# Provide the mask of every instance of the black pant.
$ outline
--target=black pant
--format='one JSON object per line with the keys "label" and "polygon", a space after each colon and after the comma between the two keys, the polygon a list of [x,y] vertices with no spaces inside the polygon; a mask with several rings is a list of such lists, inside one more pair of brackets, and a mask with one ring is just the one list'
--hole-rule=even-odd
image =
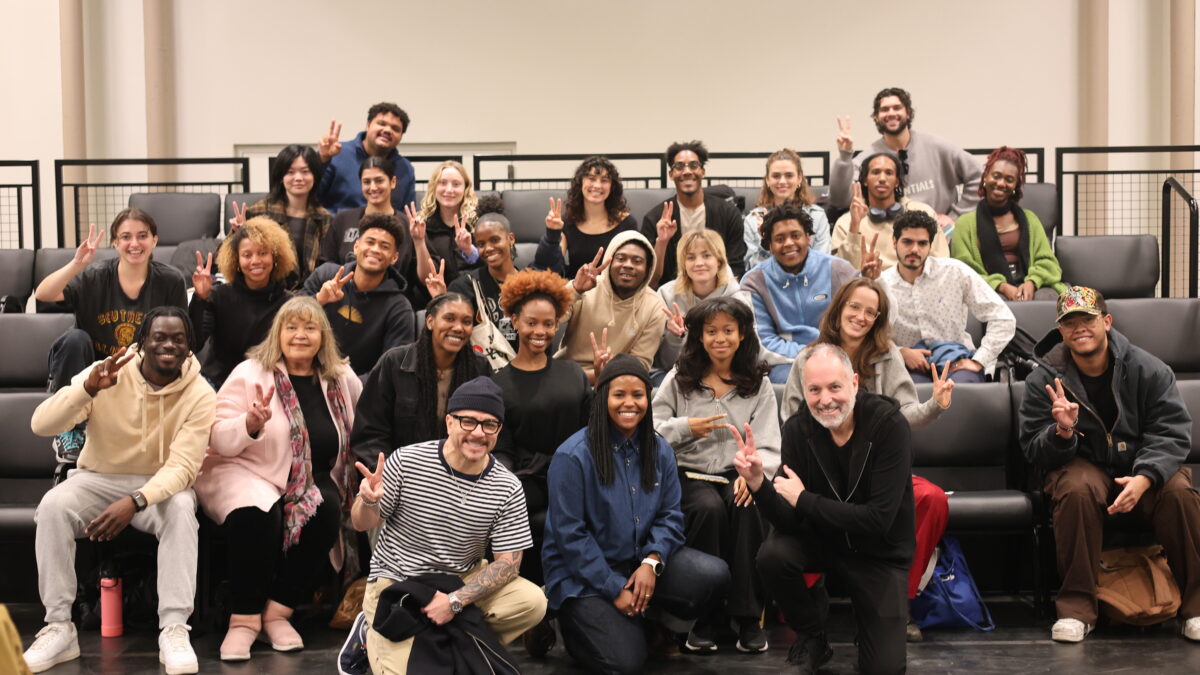
{"label": "black pant", "polygon": [[524,493],[533,545],[531,549],[524,551],[520,571],[521,576],[539,586],[545,584],[541,556],[548,502],[548,492],[546,476],[520,475],[519,477]]}
{"label": "black pant", "polygon": [[758,620],[763,610],[763,588],[755,563],[755,557],[766,535],[766,525],[756,506],[738,507],[733,502],[733,480],[737,475],[730,473],[730,484],[724,485],[686,478],[681,472],[681,507],[686,519],[685,529],[687,546],[725,560],[730,569],[731,579],[725,611],[729,615],[737,618]]}
{"label": "black pant", "polygon": [[53,342],[48,353],[48,371],[50,379],[49,386],[51,392],[56,392],[69,384],[72,378],[96,360],[97,356],[90,337],[84,330],[73,328],[68,330]]}
{"label": "black pant", "polygon": [[326,567],[329,551],[336,542],[340,528],[341,510],[336,489],[322,487],[323,502],[301,530],[299,541],[286,551],[282,551],[283,533],[283,501],[277,501],[267,513],[253,506],[235,509],[226,518],[224,525],[228,541],[229,574],[232,598],[231,609],[234,614],[260,614],[268,598],[293,609],[309,598]]}
{"label": "black pant", "polygon": [[769,536],[757,555],[758,568],[766,587],[782,611],[786,620],[802,640],[807,635],[823,632],[828,619],[829,599],[823,580],[808,589],[803,578],[804,572],[836,574],[843,580],[850,596],[856,620],[860,670],[867,675],[901,673],[906,670],[907,567],[846,551],[844,546],[811,532],[798,536],[776,532]]}

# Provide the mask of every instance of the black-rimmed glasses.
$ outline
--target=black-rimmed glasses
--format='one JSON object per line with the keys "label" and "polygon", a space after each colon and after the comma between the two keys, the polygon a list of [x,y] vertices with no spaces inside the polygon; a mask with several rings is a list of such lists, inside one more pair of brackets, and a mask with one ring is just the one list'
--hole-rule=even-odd
{"label": "black-rimmed glasses", "polygon": [[480,420],[474,417],[451,414],[449,416],[456,420],[464,431],[469,433],[474,431],[477,427],[481,426],[484,433],[488,435],[494,435],[501,429],[502,423],[497,420],[492,419],[486,420]]}

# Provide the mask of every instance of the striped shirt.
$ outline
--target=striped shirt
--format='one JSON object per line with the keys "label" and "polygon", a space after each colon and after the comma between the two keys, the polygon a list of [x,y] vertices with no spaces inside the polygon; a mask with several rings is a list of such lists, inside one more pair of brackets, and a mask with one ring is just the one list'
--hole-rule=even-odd
{"label": "striped shirt", "polygon": [[381,576],[398,580],[428,573],[464,574],[482,559],[489,546],[496,553],[521,551],[533,546],[523,491],[519,481],[509,470],[489,456],[487,467],[478,475],[462,474],[452,470],[446,462],[442,450],[444,439],[404,446],[387,458],[383,476],[385,491],[379,506],[383,525],[371,559],[370,580]]}

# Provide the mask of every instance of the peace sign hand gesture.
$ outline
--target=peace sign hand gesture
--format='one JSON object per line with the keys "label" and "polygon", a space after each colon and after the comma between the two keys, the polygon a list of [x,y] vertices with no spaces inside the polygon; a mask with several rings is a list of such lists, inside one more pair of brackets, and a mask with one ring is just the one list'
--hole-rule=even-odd
{"label": "peace sign hand gesture", "polygon": [[1045,386],[1052,405],[1051,414],[1057,425],[1059,435],[1065,438],[1070,438],[1078,421],[1079,413],[1079,405],[1069,400],[1066,395],[1060,378],[1055,378],[1053,388],[1049,385]]}
{"label": "peace sign hand gesture", "polygon": [[471,239],[471,234],[466,227],[462,224],[457,213],[452,219],[451,225],[455,230],[455,243],[465,257],[470,257],[475,249]]}
{"label": "peace sign hand gesture", "polygon": [[359,497],[367,502],[378,502],[384,495],[383,475],[385,464],[385,453],[379,452],[377,466],[374,472],[369,471],[362,462],[356,462],[355,466],[363,477],[359,490]]}
{"label": "peace sign hand gesture", "polygon": [[414,202],[409,202],[411,203],[404,206],[405,214],[409,222],[409,226],[410,234],[415,244],[423,243],[426,237],[426,227],[425,223],[419,216],[419,211]]}
{"label": "peace sign hand gesture", "polygon": [[86,268],[92,261],[95,255],[96,249],[101,237],[101,233],[96,233],[96,228],[94,224],[90,224],[87,238],[78,247],[72,260],[72,264],[80,269]]}
{"label": "peace sign hand gesture", "polygon": [[726,425],[734,439],[738,449],[733,458],[733,464],[740,478],[744,480],[751,491],[757,491],[761,486],[764,479],[764,472],[762,466],[762,461],[754,445],[754,437],[750,424],[746,423],[744,427],[745,435],[744,439],[733,424]]}
{"label": "peace sign hand gesture", "polygon": [[849,116],[843,118],[839,116],[835,118],[838,126],[838,135],[836,139],[837,147],[839,151],[848,152],[853,152],[853,140],[851,132],[851,121]]}
{"label": "peace sign hand gesture", "polygon": [[852,199],[850,207],[850,213],[849,234],[859,234],[861,221],[867,217],[869,209],[864,197],[862,184],[856,180],[851,187]]}
{"label": "peace sign hand gesture", "polygon": [[931,364],[931,374],[933,385],[933,396],[937,401],[939,406],[944,410],[949,408],[951,404],[952,394],[955,382],[949,378],[950,369],[950,361],[943,366],[940,376],[936,364]]}
{"label": "peace sign hand gesture", "polygon": [[671,333],[677,337],[683,337],[686,333],[686,327],[684,317],[677,304],[673,302],[674,312],[667,310],[664,306],[663,311],[667,317],[666,327]]}
{"label": "peace sign hand gesture", "polygon": [[601,339],[598,345],[594,331],[589,333],[591,341],[593,353],[593,372],[597,378],[603,369],[612,358],[613,354],[607,343],[607,326],[602,331]]}
{"label": "peace sign hand gesture", "polygon": [[715,422],[726,417],[725,413],[706,417],[694,417],[688,418],[689,429],[694,437],[701,438],[705,438],[712,434],[715,430],[729,426],[728,424],[716,424]]}
{"label": "peace sign hand gesture", "polygon": [[342,125],[335,120],[331,120],[329,131],[321,137],[318,147],[318,151],[322,162],[327,162],[331,158],[341,152],[342,146],[341,142],[339,141]]}
{"label": "peace sign hand gesture", "polygon": [[879,237],[878,231],[872,239],[870,246],[868,247],[864,239],[860,240],[861,254],[861,272],[862,276],[873,279],[878,279],[881,274],[881,257],[876,248],[877,241]]}
{"label": "peace sign hand gesture", "polygon": [[251,405],[246,414],[246,431],[252,437],[256,437],[272,416],[270,404],[275,392],[274,385],[269,390],[264,397],[261,385],[255,383],[255,395],[251,401]]}
{"label": "peace sign hand gesture", "polygon": [[117,383],[119,371],[135,356],[137,352],[129,351],[127,347],[123,347],[98,365],[93,367],[83,385],[89,396],[94,397],[102,390],[112,387]]}
{"label": "peace sign hand gesture", "polygon": [[440,259],[439,266],[437,271],[432,272],[425,278],[424,282],[431,297],[437,297],[447,291],[447,286],[444,279],[445,265],[445,259]]}
{"label": "peace sign hand gesture", "polygon": [[547,229],[561,231],[564,227],[564,222],[562,216],[562,200],[549,197],[549,210],[545,220]]}
{"label": "peace sign hand gesture", "polygon": [[213,281],[211,272],[213,259],[211,251],[208,255],[206,264],[204,261],[201,252],[195,250],[197,265],[192,277],[192,281],[195,294],[203,300],[207,300],[211,292]]}
{"label": "peace sign hand gesture", "polygon": [[656,225],[657,237],[656,244],[664,244],[668,243],[678,230],[678,224],[672,218],[674,208],[672,202],[668,201],[664,203],[662,215]]}
{"label": "peace sign hand gesture", "polygon": [[584,265],[579,268],[573,282],[573,285],[577,293],[582,294],[595,288],[597,282],[597,278],[612,261],[601,262],[604,252],[604,247],[601,247],[597,252],[592,262]]}
{"label": "peace sign hand gesture", "polygon": [[230,227],[229,229],[230,233],[245,224],[246,216],[246,203],[242,202],[239,209],[239,203],[234,201],[229,204],[233,210],[233,217],[229,218],[228,223]]}
{"label": "peace sign hand gesture", "polygon": [[354,276],[353,271],[343,277],[344,270],[344,266],[340,266],[332,279],[326,281],[322,286],[316,296],[316,300],[323,305],[342,300],[345,295],[344,288],[345,284],[352,280]]}

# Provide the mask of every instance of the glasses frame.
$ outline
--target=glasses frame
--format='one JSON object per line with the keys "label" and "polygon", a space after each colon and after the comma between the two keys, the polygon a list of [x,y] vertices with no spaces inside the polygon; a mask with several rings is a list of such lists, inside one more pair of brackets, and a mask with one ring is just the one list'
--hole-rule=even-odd
{"label": "glasses frame", "polygon": [[[503,422],[496,420],[480,420],[474,417],[459,415],[448,413],[449,416],[457,421],[459,425],[465,432],[469,433],[473,432],[476,428],[482,429],[483,433],[490,436],[498,434],[503,427]],[[496,424],[495,429],[491,432],[487,428],[489,424]]]}

